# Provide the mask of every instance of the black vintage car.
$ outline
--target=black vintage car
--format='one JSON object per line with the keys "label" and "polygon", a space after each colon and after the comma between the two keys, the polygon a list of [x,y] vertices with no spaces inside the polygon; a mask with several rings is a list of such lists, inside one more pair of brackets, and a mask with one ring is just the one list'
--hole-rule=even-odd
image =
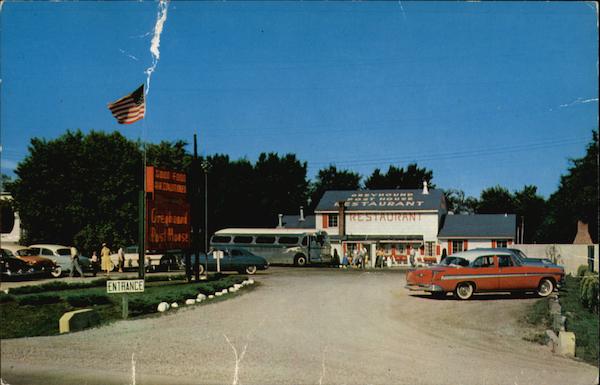
{"label": "black vintage car", "polygon": [[46,272],[38,267],[33,266],[20,259],[2,253],[0,256],[0,278],[3,280],[16,279],[42,276],[46,274]]}

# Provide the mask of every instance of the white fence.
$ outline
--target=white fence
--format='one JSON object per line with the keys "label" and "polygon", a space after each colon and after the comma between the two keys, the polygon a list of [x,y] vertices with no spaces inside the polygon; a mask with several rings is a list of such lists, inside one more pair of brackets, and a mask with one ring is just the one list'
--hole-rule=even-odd
{"label": "white fence", "polygon": [[[511,246],[524,252],[528,257],[537,258],[548,258],[556,261],[565,268],[565,273],[575,275],[579,266],[584,265],[588,266],[588,245],[558,244],[516,244]],[[594,257],[594,271],[599,271],[599,248],[597,244],[592,247],[594,247],[593,259]]]}

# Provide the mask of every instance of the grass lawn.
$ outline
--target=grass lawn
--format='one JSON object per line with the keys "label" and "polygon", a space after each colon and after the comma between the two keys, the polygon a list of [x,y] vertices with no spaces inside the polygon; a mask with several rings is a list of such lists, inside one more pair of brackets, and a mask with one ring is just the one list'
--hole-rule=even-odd
{"label": "grass lawn", "polygon": [[576,338],[576,356],[592,364],[598,365],[599,327],[599,318],[597,313],[594,313],[583,307],[579,299],[579,279],[575,277],[567,276],[565,284],[560,291],[560,302],[562,309],[562,313],[567,317],[566,324],[567,331],[575,332]]}
{"label": "grass lawn", "polygon": [[550,329],[552,321],[550,316],[549,307],[549,298],[544,298],[535,302],[529,309],[525,316],[525,320],[527,324],[534,326],[535,330],[532,334],[524,337],[525,340],[542,344],[546,344],[548,342],[548,338],[545,332],[546,329]]}
{"label": "grass lawn", "polygon": [[[59,333],[59,319],[65,312],[85,308],[92,308],[97,311],[103,324],[116,320],[121,318],[121,294],[115,294],[107,295],[105,286],[90,285],[86,287],[81,287],[77,285],[73,288],[62,285],[54,290],[41,291],[35,287],[15,293],[11,291],[9,296],[3,294],[0,300],[0,339],[48,335],[54,335]],[[200,293],[209,295],[243,281],[248,277],[237,275],[215,275],[205,281],[188,283],[184,281],[167,281],[147,282],[144,293],[129,293],[129,317],[136,317],[157,312],[157,305],[161,302],[178,302],[182,306],[185,299],[194,298]]]}

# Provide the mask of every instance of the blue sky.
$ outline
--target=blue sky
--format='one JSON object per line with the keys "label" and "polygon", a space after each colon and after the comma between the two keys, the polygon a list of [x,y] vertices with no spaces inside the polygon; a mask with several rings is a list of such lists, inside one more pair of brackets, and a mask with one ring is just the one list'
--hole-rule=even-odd
{"label": "blue sky", "polygon": [[590,2],[218,2],[171,1],[160,43],[160,59],[151,80],[145,119],[132,125],[118,125],[105,105],[130,92],[147,80],[144,71],[151,65],[150,42],[158,11],[157,2],[8,2],[1,8],[1,114],[2,172],[11,175],[16,164],[25,157],[31,137],[56,138],[68,129],[119,131],[131,139],[143,137],[152,142],[183,139],[190,142],[195,131],[199,135],[201,153],[227,153],[234,159],[245,157],[254,162],[260,152],[294,153],[308,163],[309,177],[330,164],[356,171],[366,177],[377,167],[385,171],[390,164],[405,166],[412,161],[433,170],[437,187],[463,189],[469,195],[478,196],[482,189],[499,184],[514,190],[531,183],[546,197],[553,192],[568,167],[568,159],[582,156],[594,130],[598,128],[598,67],[597,12]]}

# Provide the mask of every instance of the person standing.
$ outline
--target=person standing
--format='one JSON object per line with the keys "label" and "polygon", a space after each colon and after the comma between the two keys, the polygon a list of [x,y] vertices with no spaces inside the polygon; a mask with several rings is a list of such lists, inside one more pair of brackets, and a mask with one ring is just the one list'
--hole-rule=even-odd
{"label": "person standing", "polygon": [[91,261],[91,265],[92,269],[93,277],[96,277],[98,269],[98,257],[95,250],[93,253],[90,259]]}
{"label": "person standing", "polygon": [[118,270],[119,272],[123,272],[124,263],[125,259],[123,247],[120,247],[118,250]]}
{"label": "person standing", "polygon": [[112,263],[110,257],[110,249],[106,246],[106,242],[101,245],[103,246],[101,250],[101,262],[102,266],[101,266],[103,271],[106,271],[106,276],[108,277],[110,272],[113,268]]}
{"label": "person standing", "polygon": [[415,267],[416,263],[416,251],[415,247],[411,247],[410,256],[410,263],[412,267]]}
{"label": "person standing", "polygon": [[79,273],[80,277],[84,278],[83,272],[80,265],[79,264],[79,258],[77,249],[75,247],[71,247],[70,249],[71,261],[71,266],[69,274],[69,277],[73,277],[75,269]]}

